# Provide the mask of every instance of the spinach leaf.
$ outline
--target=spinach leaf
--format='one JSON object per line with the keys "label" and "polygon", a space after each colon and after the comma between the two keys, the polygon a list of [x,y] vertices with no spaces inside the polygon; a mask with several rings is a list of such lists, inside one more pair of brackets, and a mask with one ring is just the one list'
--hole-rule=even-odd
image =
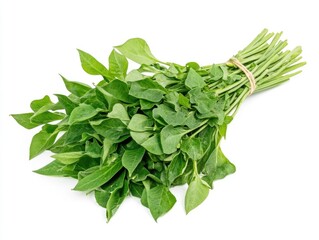
{"label": "spinach leaf", "polygon": [[91,55],[83,51],[78,49],[79,54],[81,63],[83,70],[89,74],[94,75],[101,75],[107,78],[108,79],[112,79],[112,77],[110,73],[106,67],[98,61]]}
{"label": "spinach leaf", "polygon": [[202,180],[201,179],[197,174],[191,183],[190,183],[186,193],[185,200],[185,209],[187,214],[192,210],[201,204],[207,197],[209,193],[209,189],[210,189],[207,183]]}
{"label": "spinach leaf", "polygon": [[145,40],[144,40],[140,38],[132,38],[127,41],[123,44],[115,47],[115,48],[128,58],[140,64],[151,64],[159,61],[154,56],[151,52],[149,47]]}
{"label": "spinach leaf", "polygon": [[140,162],[141,162],[145,152],[145,149],[141,147],[139,147],[132,150],[125,150],[125,151],[122,157],[122,165],[128,170],[129,174],[130,177],[136,168]]}
{"label": "spinach leaf", "polygon": [[125,79],[128,67],[128,62],[126,58],[125,57],[114,50],[113,50],[110,55],[109,58],[109,71],[112,75],[121,80],[123,80]]}
{"label": "spinach leaf", "polygon": [[86,191],[88,192],[93,190],[101,186],[107,182],[122,168],[122,164],[120,160],[121,159],[118,159],[110,165],[107,165],[102,167],[98,170],[78,181],[77,185],[74,188],[74,190],[81,191]]}
{"label": "spinach leaf", "polygon": [[172,208],[176,201],[176,199],[173,194],[169,191],[167,187],[163,185],[159,185],[147,191],[147,200],[148,206],[155,221],[157,221],[158,218],[166,213]]}

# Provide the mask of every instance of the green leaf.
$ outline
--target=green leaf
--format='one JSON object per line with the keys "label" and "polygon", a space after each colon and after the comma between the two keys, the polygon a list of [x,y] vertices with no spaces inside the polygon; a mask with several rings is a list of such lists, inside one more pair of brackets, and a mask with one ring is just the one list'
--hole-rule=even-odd
{"label": "green leaf", "polygon": [[77,122],[82,122],[86,120],[90,119],[95,116],[98,112],[95,108],[90,105],[85,104],[81,104],[73,110],[69,118],[68,123],[71,125]]}
{"label": "green leaf", "polygon": [[40,154],[47,149],[52,146],[55,140],[58,133],[58,131],[55,131],[57,126],[52,126],[45,125],[40,132],[39,132],[33,136],[30,147],[30,151],[29,158],[30,160]]}
{"label": "green leaf", "polygon": [[107,114],[107,117],[111,118],[115,118],[120,120],[124,123],[127,124],[128,121],[130,121],[130,119],[126,109],[123,104],[117,103],[115,104],[114,105],[112,111]]}
{"label": "green leaf", "polygon": [[101,151],[102,149],[100,145],[96,139],[93,139],[93,141],[87,141],[85,145],[85,154],[93,158],[100,158],[101,156]]}
{"label": "green leaf", "polygon": [[84,71],[89,74],[94,75],[101,75],[109,79],[111,79],[112,78],[110,73],[106,67],[98,61],[91,55],[81,50],[77,49],[79,53],[80,57],[81,64]]}
{"label": "green leaf", "polygon": [[74,165],[66,165],[61,163],[61,162],[54,160],[54,161],[39,169],[34,171],[34,172],[42,175],[51,176],[72,177],[77,177],[77,173],[74,169]]}
{"label": "green leaf", "polygon": [[83,191],[91,191],[101,186],[107,182],[122,168],[122,164],[120,160],[118,159],[110,165],[107,165],[102,167],[98,170],[80,180],[79,181],[75,187],[74,190]]}
{"label": "green leaf", "polygon": [[114,50],[113,50],[110,55],[109,58],[109,70],[111,74],[120,79],[123,80],[125,79],[128,67],[128,62],[126,58],[125,57]]}
{"label": "green leaf", "polygon": [[91,87],[85,84],[79,82],[71,81],[68,80],[61,75],[59,76],[61,76],[68,91],[76,96],[80,97],[84,95],[90,90],[91,90]]}
{"label": "green leaf", "polygon": [[128,85],[124,82],[120,80],[114,80],[112,81],[104,87],[104,90],[111,94],[115,98],[121,101],[128,103],[133,103],[137,100],[135,98],[129,95],[129,90]]}
{"label": "green leaf", "polygon": [[144,99],[151,102],[158,102],[163,98],[163,94],[167,93],[166,92],[165,88],[164,88],[156,82],[151,79],[147,78],[149,79],[145,79],[137,81],[131,82],[131,87],[129,91],[129,94],[134,97],[141,99]]}
{"label": "green leaf", "polygon": [[52,155],[51,157],[60,162],[67,165],[72,164],[78,161],[84,154],[84,152],[63,152],[65,153],[60,153]]}
{"label": "green leaf", "polygon": [[216,81],[222,79],[223,75],[223,73],[222,69],[218,66],[214,64],[213,64],[210,71],[210,75],[212,76],[212,80]]}
{"label": "green leaf", "polygon": [[192,210],[201,204],[207,197],[210,189],[206,182],[202,181],[200,177],[199,176],[195,176],[195,177],[188,187],[185,198],[185,209],[187,214]]}
{"label": "green leaf", "polygon": [[128,125],[128,129],[129,129],[136,132],[142,132],[146,131],[151,130],[153,125],[153,121],[145,115],[141,114],[135,114],[131,119]]}
{"label": "green leaf", "polygon": [[138,147],[138,148],[131,150],[125,150],[125,151],[122,157],[122,165],[128,170],[129,174],[130,177],[136,168],[140,162],[141,162],[145,152],[145,149],[141,147]]}
{"label": "green leaf", "polygon": [[228,160],[221,150],[220,147],[216,147],[209,156],[207,160],[203,170],[206,175],[203,179],[210,185],[212,185],[213,181],[219,179],[221,179],[228,175],[233,173],[236,171],[236,167]]}
{"label": "green leaf", "polygon": [[55,113],[47,111],[48,112],[45,112],[37,114],[37,113],[33,115],[30,119],[31,122],[37,124],[44,124],[49,123],[54,121],[63,119],[66,116],[62,113]]}
{"label": "green leaf", "polygon": [[144,40],[140,38],[132,38],[127,41],[123,44],[119,46],[114,47],[128,58],[140,64],[152,64],[159,61],[155,58],[151,52],[149,47],[145,40]]}
{"label": "green leaf", "polygon": [[182,106],[186,107],[187,108],[191,108],[190,102],[188,98],[183,95],[184,94],[179,93],[178,103]]}
{"label": "green leaf", "polygon": [[202,157],[204,153],[201,145],[201,141],[197,138],[187,138],[181,142],[181,150],[186,153],[189,157],[190,158],[194,160],[198,160]]}
{"label": "green leaf", "polygon": [[187,77],[185,81],[185,85],[190,89],[197,88],[203,88],[206,84],[203,78],[192,68],[191,67],[188,73]]}
{"label": "green leaf", "polygon": [[33,115],[33,113],[25,113],[21,114],[13,114],[9,115],[12,116],[16,121],[16,122],[22,126],[27,129],[31,129],[36,127],[40,125],[41,124],[31,122],[30,119]]}
{"label": "green leaf", "polygon": [[62,104],[62,105],[65,110],[67,115],[70,115],[74,108],[76,108],[78,105],[74,102],[68,97],[64,95],[60,94],[55,94],[55,97],[56,95],[58,99],[60,104]]}
{"label": "green leaf", "polygon": [[158,134],[154,134],[153,136],[149,138],[141,144],[147,151],[156,155],[161,155],[165,153],[163,152],[160,140],[160,135]]}
{"label": "green leaf", "polygon": [[180,127],[175,127],[175,128],[171,125],[166,125],[162,130],[160,134],[161,144],[163,151],[166,154],[170,154],[175,152],[179,146],[182,136],[186,134],[188,131]]}
{"label": "green leaf", "polygon": [[142,196],[143,190],[145,189],[143,185],[144,184],[138,183],[130,182],[129,187],[131,194],[135,197],[141,198]]}
{"label": "green leaf", "polygon": [[122,137],[128,136],[129,132],[125,125],[121,120],[117,119],[109,118],[104,119],[106,120],[91,121],[90,123],[93,128],[97,133],[115,143],[117,142],[121,142],[123,140]]}
{"label": "green leaf", "polygon": [[42,99],[34,100],[31,102],[30,106],[33,111],[36,112],[44,106],[49,105],[54,105],[49,96],[45,95]]}
{"label": "green leaf", "polygon": [[163,185],[159,185],[147,191],[147,200],[148,206],[155,221],[161,216],[168,212],[174,205],[176,201],[176,199],[173,194],[169,191],[167,187]]}
{"label": "green leaf", "polygon": [[82,140],[82,135],[85,134],[93,134],[94,132],[94,130],[89,123],[77,123],[70,125],[66,133],[65,140],[64,144],[71,144],[76,143]]}
{"label": "green leaf", "polygon": [[135,69],[136,70],[133,70],[127,74],[126,78],[125,76],[125,81],[130,82],[141,80],[145,77],[139,72],[139,71]]}
{"label": "green leaf", "polygon": [[110,198],[111,194],[118,189],[120,189],[123,187],[124,183],[125,176],[125,172],[124,171],[120,174],[118,174],[111,179],[107,184],[103,185],[100,189],[96,190],[95,191],[95,198],[97,202],[101,207],[105,208],[107,207],[107,203]]}
{"label": "green leaf", "polygon": [[141,145],[142,144],[147,140],[149,139],[152,134],[153,136],[153,133],[151,132],[138,132],[130,131],[130,134],[133,140],[137,142],[137,143]]}
{"label": "green leaf", "polygon": [[169,184],[172,184],[177,177],[181,176],[184,172],[186,168],[187,164],[187,162],[183,156],[183,154],[179,153],[173,159],[169,165],[167,170],[168,172],[168,178]]}
{"label": "green leaf", "polygon": [[122,189],[118,189],[111,193],[110,197],[107,203],[106,208],[107,208],[106,215],[108,221],[112,218],[128,194],[129,194],[128,181],[125,181]]}
{"label": "green leaf", "polygon": [[153,109],[152,114],[153,112],[153,117],[155,120],[163,125],[167,125],[166,124],[174,126],[181,126],[185,124],[186,118],[187,117],[185,113],[180,111],[177,112],[168,106],[164,104],[161,104],[157,106],[159,107]]}

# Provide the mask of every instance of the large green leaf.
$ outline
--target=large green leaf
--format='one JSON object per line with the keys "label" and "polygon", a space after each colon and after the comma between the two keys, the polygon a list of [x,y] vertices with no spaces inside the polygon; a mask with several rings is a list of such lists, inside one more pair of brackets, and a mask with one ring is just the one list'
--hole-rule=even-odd
{"label": "large green leaf", "polygon": [[137,100],[133,97],[129,95],[129,90],[128,86],[125,82],[118,80],[113,80],[103,88],[103,89],[109,93],[115,98],[121,101],[128,103],[132,103],[136,101]]}
{"label": "large green leaf", "polygon": [[176,201],[176,199],[166,186],[162,185],[159,185],[147,191],[147,200],[148,206],[155,221],[161,216],[168,212],[174,205]]}
{"label": "large green leaf", "polygon": [[207,197],[210,189],[206,182],[204,182],[197,174],[191,183],[190,183],[186,193],[185,200],[185,209],[187,214],[192,210],[201,204]]}
{"label": "large green leaf", "polygon": [[128,62],[125,56],[124,56],[113,50],[110,55],[109,58],[109,70],[112,75],[122,80],[124,80],[125,79],[128,67]]}
{"label": "large green leaf", "polygon": [[91,87],[86,84],[80,83],[81,82],[70,81],[66,79],[66,78],[61,75],[59,76],[61,76],[68,91],[76,96],[80,97],[84,95],[90,90],[91,90]]}
{"label": "large green leaf", "polygon": [[31,142],[30,149],[29,159],[31,159],[35,157],[47,149],[51,146],[52,146],[55,140],[58,133],[57,128],[57,126],[49,125],[45,125],[42,129],[41,131],[34,135]]}
{"label": "large green leaf", "polygon": [[203,78],[192,68],[191,68],[188,73],[187,77],[185,81],[185,85],[190,89],[197,88],[203,88],[206,84]]}
{"label": "large green leaf", "polygon": [[129,91],[129,94],[134,97],[141,99],[144,99],[151,102],[159,102],[163,97],[163,96],[166,92],[165,88],[164,88],[156,82],[151,79],[147,78],[149,79],[138,80],[140,81],[135,81],[131,83],[131,87]]}
{"label": "large green leaf", "polygon": [[106,216],[108,221],[112,218],[124,200],[127,195],[129,194],[128,181],[125,181],[123,187],[123,188],[115,190],[116,191],[112,192],[106,206],[107,210],[106,211]]}
{"label": "large green leaf", "polygon": [[177,149],[179,147],[182,136],[186,134],[188,131],[180,127],[174,127],[170,125],[168,125],[164,127],[160,133],[161,144],[163,151],[165,154],[169,154],[174,153]]}
{"label": "large green leaf", "polygon": [[145,149],[141,147],[136,148],[131,150],[126,149],[122,157],[122,165],[128,170],[129,174],[130,177],[136,168],[140,162],[141,162],[145,152]]}
{"label": "large green leaf", "polygon": [[98,170],[80,180],[79,181],[75,187],[74,190],[83,191],[91,191],[101,186],[107,182],[122,168],[122,164],[120,160],[121,159],[118,159],[110,165],[107,165],[102,167]]}
{"label": "large green leaf", "polygon": [[115,48],[128,58],[140,64],[152,64],[159,61],[153,56],[151,52],[149,47],[145,40],[144,40],[140,38],[132,38],[127,41],[123,44],[115,47]]}
{"label": "large green leaf", "polygon": [[89,74],[94,75],[101,75],[109,79],[112,78],[111,75],[106,67],[98,61],[91,55],[83,51],[78,49],[79,55],[80,55],[80,59],[83,70]]}
{"label": "large green leaf", "polygon": [[51,157],[60,162],[67,165],[72,164],[80,160],[80,159],[84,154],[84,152],[62,152],[64,153],[60,153],[52,155]]}
{"label": "large green leaf", "polygon": [[90,105],[86,104],[80,104],[79,106],[74,109],[70,115],[68,123],[71,125],[77,122],[82,122],[86,120],[90,119],[95,116],[98,112],[95,108]]}
{"label": "large green leaf", "polygon": [[25,113],[21,114],[11,114],[11,115],[16,121],[18,123],[22,126],[27,129],[31,129],[36,127],[40,125],[40,123],[34,123],[30,121],[31,116],[32,117],[34,113]]}

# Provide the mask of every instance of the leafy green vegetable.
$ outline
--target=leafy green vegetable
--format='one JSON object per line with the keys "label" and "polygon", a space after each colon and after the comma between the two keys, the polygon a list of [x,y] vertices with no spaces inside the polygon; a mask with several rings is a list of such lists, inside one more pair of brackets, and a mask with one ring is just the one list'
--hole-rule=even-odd
{"label": "leafy green vegetable", "polygon": [[[156,59],[145,41],[139,38],[131,39],[115,48],[108,57],[108,69],[91,55],[78,49],[82,68],[89,74],[102,76],[101,80],[92,87],[86,84],[68,80],[61,76],[69,95],[55,94],[59,101],[55,102],[47,95],[30,103],[31,110],[24,113],[10,115],[24,128],[30,129],[41,127],[33,137],[30,146],[30,160],[47,150],[53,152],[53,161],[35,172],[42,175],[68,177],[78,179],[74,190],[94,193],[96,202],[105,209],[108,222],[112,218],[126,197],[130,195],[140,198],[142,205],[148,208],[155,221],[170,210],[176,201],[169,187],[188,184],[185,199],[185,209],[187,214],[201,204],[207,197],[215,181],[235,172],[236,168],[223,153],[220,146],[221,141],[226,135],[228,125],[245,99],[253,93],[262,91],[277,86],[300,72],[295,70],[306,64],[300,61],[302,52],[300,47],[291,50],[283,50],[287,43],[280,41],[281,33],[274,34],[264,30],[245,48],[225,63],[202,66],[195,62],[189,62],[185,65],[163,62]],[[128,58],[140,64],[139,68],[128,71]],[[253,73],[256,84],[255,92],[251,77],[246,71]],[[247,70],[243,69],[236,61],[241,63]]]}

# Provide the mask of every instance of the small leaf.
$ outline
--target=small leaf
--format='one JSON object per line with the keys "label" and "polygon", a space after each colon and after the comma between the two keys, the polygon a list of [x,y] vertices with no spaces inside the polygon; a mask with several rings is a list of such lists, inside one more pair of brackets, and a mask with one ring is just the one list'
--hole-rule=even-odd
{"label": "small leaf", "polygon": [[109,79],[111,79],[112,78],[110,73],[106,67],[98,61],[91,55],[83,51],[78,49],[79,55],[80,55],[80,59],[83,70],[89,74],[94,75],[101,75]]}
{"label": "small leaf", "polygon": [[153,118],[158,122],[163,125],[181,126],[185,124],[186,118],[187,117],[185,113],[181,111],[177,111],[177,112],[168,106],[164,104],[161,104],[156,107],[158,108],[154,108],[152,112],[153,114]]}
{"label": "small leaf", "polygon": [[209,193],[209,187],[205,182],[201,180],[199,176],[195,176],[195,177],[188,187],[185,198],[185,209],[187,214],[192,210],[201,204],[207,197]]}
{"label": "small leaf", "polygon": [[75,103],[68,97],[64,95],[60,94],[55,94],[56,97],[57,95],[60,104],[62,104],[63,108],[64,108],[67,115],[70,115],[74,108],[76,108],[78,105]]}
{"label": "small leaf", "polygon": [[53,103],[50,98],[50,97],[46,95],[42,99],[34,100],[31,102],[30,106],[33,111],[36,112],[44,106],[47,105],[53,105]]}
{"label": "small leaf", "polygon": [[153,133],[151,132],[140,132],[130,131],[130,134],[133,140],[137,142],[137,143],[141,145],[142,144],[147,140],[149,139],[152,134],[153,136]]}
{"label": "small leaf", "polygon": [[145,151],[145,149],[141,147],[138,147],[138,148],[131,150],[125,150],[125,151],[122,157],[122,165],[128,170],[129,174],[129,176],[131,176],[133,172],[141,161],[144,155]]}
{"label": "small leaf", "polygon": [[211,68],[210,75],[211,73],[212,79],[212,80],[216,81],[220,79],[222,79],[223,75],[223,73],[222,69],[218,66],[214,64],[213,64]]}
{"label": "small leaf", "polygon": [[131,70],[133,71],[129,72],[125,78],[125,81],[130,82],[141,80],[145,77],[137,70]]}
{"label": "small leaf", "polygon": [[198,160],[202,157],[204,153],[201,145],[201,141],[197,138],[187,138],[181,142],[181,150],[187,154],[190,158],[194,160]]}
{"label": "small leaf", "polygon": [[59,76],[61,76],[68,91],[76,96],[80,97],[86,94],[91,88],[91,87],[85,84],[79,82],[71,81],[68,80],[61,75]]}
{"label": "small leaf", "polygon": [[197,88],[203,88],[206,84],[203,78],[192,68],[191,67],[188,73],[187,77],[185,81],[185,85],[190,89]]}
{"label": "small leaf", "polygon": [[156,155],[160,155],[164,154],[160,141],[160,135],[158,134],[154,134],[153,136],[149,138],[141,144],[145,149],[151,153],[155,154]]}
{"label": "small leaf", "polygon": [[74,170],[74,165],[66,165],[61,163],[61,162],[54,160],[54,161],[39,169],[34,171],[34,172],[42,175],[51,176],[72,177],[77,177],[77,171]]}
{"label": "small leaf", "polygon": [[87,141],[85,145],[85,154],[93,158],[100,158],[101,156],[101,151],[102,149],[100,145],[96,139],[94,137],[93,141]]}
{"label": "small leaf", "polygon": [[191,108],[190,102],[188,98],[183,95],[184,94],[179,93],[178,103],[182,106],[186,107],[187,108]]}
{"label": "small leaf", "polygon": [[78,161],[84,154],[84,152],[63,152],[65,153],[60,153],[52,155],[51,157],[60,162],[67,165],[72,164]]}
{"label": "small leaf", "polygon": [[176,199],[173,194],[169,191],[167,187],[163,185],[159,185],[147,191],[147,200],[148,206],[155,221],[161,216],[168,212],[174,205],[176,201]]}
{"label": "small leaf", "polygon": [[151,102],[158,102],[163,98],[163,94],[167,93],[165,88],[164,88],[156,82],[151,79],[147,78],[149,79],[138,80],[140,81],[135,81],[131,83],[131,87],[129,91],[129,94],[134,97],[141,99],[144,99]]}
{"label": "small leaf", "polygon": [[85,104],[81,104],[73,110],[69,118],[69,119],[68,123],[71,125],[77,122],[82,122],[86,120],[90,119],[95,116],[98,112],[95,108],[90,105]]}
{"label": "small leaf", "polygon": [[187,132],[188,131],[180,127],[174,127],[170,125],[166,125],[162,130],[160,134],[161,143],[163,151],[165,154],[169,154],[174,153],[177,149],[180,143],[182,136],[186,134]]}
{"label": "small leaf", "polygon": [[110,220],[114,215],[124,200],[127,195],[129,194],[128,181],[125,181],[124,184],[123,188],[115,190],[116,191],[112,192],[106,206],[107,209],[106,214],[107,220],[110,221]]}
{"label": "small leaf", "polygon": [[102,167],[98,170],[80,180],[79,181],[75,187],[74,190],[83,191],[91,191],[101,186],[107,182],[122,168],[122,164],[120,160],[118,159],[110,165],[107,165]]}
{"label": "small leaf", "polygon": [[184,172],[186,168],[187,164],[184,157],[182,156],[184,155],[180,153],[176,155],[171,162],[168,167],[168,178],[169,184],[172,184],[177,177],[181,176]]}
{"label": "small leaf", "polygon": [[118,80],[113,80],[104,87],[103,89],[109,93],[117,99],[124,102],[128,103],[132,103],[136,101],[137,100],[133,97],[129,95],[129,90],[128,86],[125,82]]}
{"label": "small leaf", "polygon": [[9,115],[12,116],[16,121],[16,122],[22,126],[27,129],[31,129],[36,127],[40,125],[41,124],[31,122],[30,119],[32,117],[34,113],[25,113],[21,114],[13,114]]}
{"label": "small leaf", "polygon": [[107,207],[107,203],[110,198],[111,194],[118,189],[120,189],[123,187],[124,183],[125,176],[125,172],[124,171],[120,174],[118,174],[112,178],[109,182],[101,187],[101,189],[97,190],[95,190],[95,198],[97,202],[101,207],[105,208]]}
{"label": "small leaf", "polygon": [[38,124],[44,124],[49,123],[54,121],[63,119],[66,116],[62,113],[55,112],[57,113],[55,113],[47,111],[48,112],[43,112],[38,114],[38,112],[31,117],[30,120],[32,122]]}
{"label": "small leaf", "polygon": [[145,115],[141,114],[135,114],[131,119],[128,125],[128,129],[129,129],[136,132],[142,132],[150,130],[150,127],[152,130],[153,122],[150,118]]}
{"label": "small leaf", "polygon": [[151,52],[149,47],[145,40],[144,40],[140,38],[132,38],[127,41],[123,44],[119,46],[114,47],[128,58],[140,64],[147,64],[149,65],[159,61],[154,56]]}
{"label": "small leaf", "polygon": [[30,153],[29,158],[30,160],[38,155],[47,149],[51,146],[52,146],[55,140],[58,133],[58,131],[55,131],[57,127],[58,126],[44,126],[41,131],[33,136],[30,147]]}
{"label": "small leaf", "polygon": [[94,121],[90,122],[91,125],[96,132],[106,138],[107,138],[115,143],[120,142],[124,139],[121,138],[123,137],[127,138],[129,133],[129,132],[126,126],[121,120],[117,119],[109,118],[105,118],[107,119],[103,120]]}
{"label": "small leaf", "polygon": [[120,120],[124,123],[127,124],[128,121],[130,121],[130,119],[126,109],[122,104],[118,103],[114,104],[112,111],[107,114],[107,117],[111,118],[115,118]]}
{"label": "small leaf", "polygon": [[113,50],[110,55],[109,58],[109,69],[110,73],[121,80],[123,80],[125,79],[128,67],[128,62],[126,58],[125,57],[114,50]]}

